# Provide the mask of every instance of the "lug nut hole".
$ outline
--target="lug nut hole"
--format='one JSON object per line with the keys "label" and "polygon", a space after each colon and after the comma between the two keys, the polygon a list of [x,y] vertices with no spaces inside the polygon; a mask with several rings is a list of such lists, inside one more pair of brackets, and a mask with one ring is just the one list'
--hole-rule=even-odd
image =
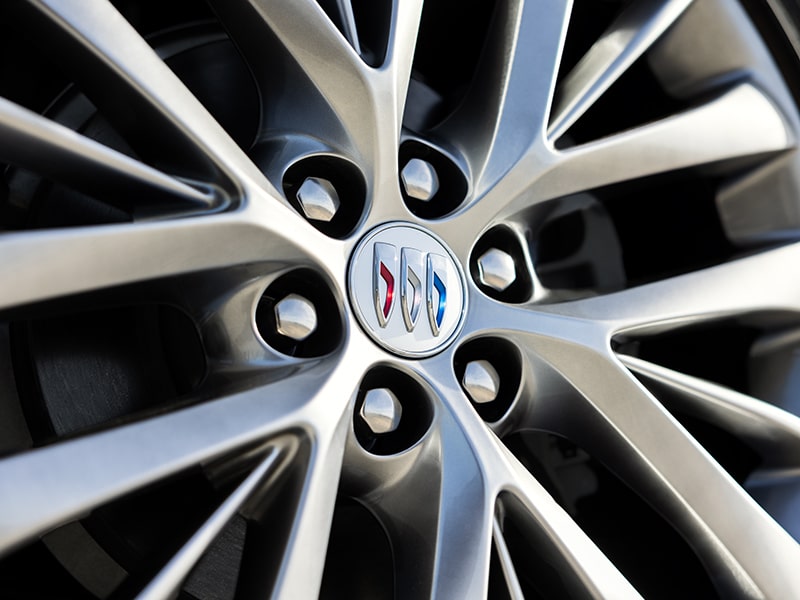
{"label": "lug nut hole", "polygon": [[316,155],[301,159],[288,168],[283,178],[283,190],[286,197],[295,209],[320,231],[328,236],[341,239],[348,235],[355,229],[365,209],[366,193],[366,185],[363,175],[355,165],[342,158],[326,155]]}
{"label": "lug nut hole", "polygon": [[393,368],[385,366],[378,366],[369,371],[361,383],[356,401],[353,419],[354,432],[359,444],[370,453],[380,455],[389,455],[401,452],[415,445],[424,435],[430,426],[433,414],[427,395],[421,385],[409,376]]}
{"label": "lug nut hole", "polygon": [[489,423],[497,422],[509,411],[519,391],[521,383],[522,363],[521,356],[517,348],[510,342],[497,338],[483,338],[469,342],[457,350],[454,359],[454,371],[465,394],[481,417]]}
{"label": "lug nut hole", "polygon": [[470,272],[478,287],[489,296],[498,300],[511,303],[521,303],[529,300],[533,294],[533,282],[522,246],[516,235],[508,227],[498,226],[485,233],[475,245],[470,262]]}
{"label": "lug nut hole", "polygon": [[305,358],[321,356],[330,353],[340,344],[343,333],[342,319],[337,308],[338,304],[328,286],[320,275],[309,269],[297,269],[281,276],[271,283],[264,292],[256,308],[255,321],[258,332],[264,341],[276,350],[286,355]]}
{"label": "lug nut hole", "polygon": [[442,217],[456,209],[465,199],[468,187],[465,175],[452,159],[433,147],[415,140],[410,140],[401,144],[399,151],[400,188],[405,202],[410,211],[417,216],[424,219],[434,219]]}

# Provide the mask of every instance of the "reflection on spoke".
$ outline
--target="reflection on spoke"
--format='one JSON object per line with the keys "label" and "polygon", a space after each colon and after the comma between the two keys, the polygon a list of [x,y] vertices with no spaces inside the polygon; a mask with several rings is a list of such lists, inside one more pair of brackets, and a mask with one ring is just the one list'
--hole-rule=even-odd
{"label": "reflection on spoke", "polygon": [[15,481],[14,487],[0,487],[0,554],[6,553],[17,545],[58,525],[83,516],[95,508],[123,495],[165,479],[186,469],[215,459],[251,443],[266,440],[304,422],[303,409],[319,397],[333,398],[330,385],[331,366],[325,364],[306,371],[302,378],[289,378],[244,392],[109,430],[62,442],[0,460],[0,481]]}
{"label": "reflection on spoke", "polygon": [[585,112],[681,15],[693,0],[636,0],[623,12],[559,85],[548,134],[551,140],[558,140]]}
{"label": "reflection on spoke", "polygon": [[[216,180],[220,168],[237,170],[258,181],[264,180],[237,145],[139,34],[110,3],[103,0],[35,0],[29,3],[18,3],[35,28],[48,32],[68,49],[58,57],[66,61],[80,86],[100,109],[141,153],[167,164],[180,164],[181,168],[192,172],[201,169],[205,176]],[[160,135],[157,144],[152,138],[154,131]],[[191,165],[183,164],[189,158]]]}
{"label": "reflection on spoke", "polygon": [[[223,267],[228,267],[262,261],[267,257],[276,261],[298,260],[304,251],[290,244],[285,236],[295,218],[288,210],[280,212],[275,209],[269,231],[242,215],[234,213],[169,221],[0,234],[0,253],[4,257],[0,267],[0,278],[16,283],[0,290],[0,309],[121,285]],[[207,252],[210,239],[214,241],[215,251]]]}
{"label": "reflection on spoke", "polygon": [[6,100],[0,97],[0,159],[24,167],[93,195],[103,201],[115,204],[123,199],[125,207],[178,201],[210,209],[214,200],[212,194],[194,188],[150,167]]}
{"label": "reflection on spoke", "polygon": [[543,312],[594,322],[606,328],[608,336],[622,332],[667,329],[696,322],[710,321],[738,314],[752,314],[762,312],[785,312],[796,313],[800,311],[800,282],[795,278],[784,276],[800,258],[800,244],[792,244],[711,268],[610,294],[541,308]]}
{"label": "reflection on spoke", "polygon": [[[794,146],[795,141],[781,112],[763,92],[748,83],[741,83],[710,102],[680,114],[562,152],[562,161],[537,184],[547,190],[548,197],[568,194],[647,176],[705,164],[769,154],[787,150]],[[731,115],[748,114],[747,119],[740,119],[731,124]]]}
{"label": "reflection on spoke", "polygon": [[279,456],[279,451],[273,448],[247,478],[234,491],[137,597],[142,600],[156,600],[177,595],[184,580],[201,557],[214,541],[229,521],[254,492],[258,486],[275,467]]}
{"label": "reflection on spoke", "polygon": [[669,407],[719,425],[742,439],[761,455],[764,469],[800,469],[800,418],[767,403],[716,384],[683,374],[631,356],[619,355],[620,361],[647,381],[671,393],[665,403]]}
{"label": "reflection on spoke", "polygon": [[524,596],[507,546],[498,520],[495,518],[493,524],[493,539],[496,547],[504,577],[512,600],[523,600]]}
{"label": "reflection on spoke", "polygon": [[[722,594],[746,592],[769,597],[797,594],[799,582],[782,579],[776,574],[788,572],[789,564],[800,560],[800,547],[752,499],[615,359],[609,350],[594,350],[582,347],[565,348],[563,344],[548,341],[536,344],[539,354],[553,365],[584,398],[564,412],[558,431],[579,444],[605,464],[671,522],[683,535],[716,579],[715,583]],[[780,549],[775,555],[752,552],[747,540],[755,538],[772,550]],[[718,498],[725,498],[725,511],[719,511]]]}
{"label": "reflection on spoke", "polygon": [[476,77],[486,83],[472,88],[462,105],[451,119],[442,126],[442,134],[455,143],[467,157],[475,174],[477,195],[483,194],[511,169],[524,154],[537,146],[543,136],[572,4],[571,0],[559,0],[548,3],[512,2],[498,9],[500,18],[495,19],[487,44],[489,51],[484,55]]}

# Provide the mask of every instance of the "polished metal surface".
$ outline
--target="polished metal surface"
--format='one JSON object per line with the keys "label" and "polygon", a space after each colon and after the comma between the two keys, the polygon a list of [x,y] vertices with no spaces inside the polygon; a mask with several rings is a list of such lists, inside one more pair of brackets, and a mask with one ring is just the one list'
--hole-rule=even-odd
{"label": "polished metal surface", "polygon": [[478,360],[469,362],[466,366],[464,374],[462,378],[462,384],[470,399],[477,403],[487,403],[493,401],[497,396],[500,384],[500,378],[493,366],[487,360]]}
{"label": "polished metal surface", "polygon": [[501,292],[508,288],[516,279],[516,271],[513,258],[507,253],[496,248],[491,248],[478,258],[479,279],[481,283],[493,289]]}
{"label": "polished metal surface", "polygon": [[328,222],[334,217],[340,206],[340,200],[336,191],[332,183],[325,179],[317,177],[307,177],[297,191],[297,198],[304,213],[309,219]]}
{"label": "polished metal surface", "polygon": [[389,433],[396,430],[399,425],[402,414],[402,406],[395,394],[391,390],[384,388],[370,389],[366,394],[359,414],[373,433],[378,434]]}
{"label": "polished metal surface", "polygon": [[403,168],[400,175],[404,190],[409,197],[423,201],[429,201],[434,197],[439,188],[439,180],[435,170],[431,164],[421,159],[416,158],[412,158]]}
{"label": "polished metal surface", "polygon": [[[234,139],[164,58],[168,53],[106,0],[32,0],[18,4],[20,27],[62,57],[81,92],[133,149],[124,152],[53,116],[0,97],[0,156],[11,174],[21,169],[115,207],[145,204],[149,212],[120,221],[32,227],[24,221],[0,230],[0,331],[41,318],[139,303],[177,306],[190,321],[208,368],[200,383],[171,404],[104,421],[73,435],[32,439],[0,457],[0,560],[8,560],[55,530],[191,472],[210,477],[224,465],[216,506],[148,572],[131,578],[125,591],[154,599],[178,595],[235,515],[249,521],[241,586],[231,592],[255,597],[314,598],[324,589],[332,524],[343,497],[364,508],[391,549],[392,596],[399,598],[485,598],[497,581],[507,597],[522,598],[538,572],[529,565],[547,564],[563,587],[555,597],[638,598],[643,584],[538,476],[511,442],[534,430],[570,440],[648,506],[686,548],[721,597],[800,598],[800,532],[790,530],[797,494],[773,510],[764,490],[787,492],[800,476],[800,434],[794,365],[800,316],[800,223],[797,107],[761,34],[735,0],[632,0],[566,72],[559,74],[573,8],[572,0],[498,2],[471,79],[444,120],[424,131],[407,131],[403,117],[418,75],[423,0],[388,2],[385,53],[365,33],[358,2],[301,0],[209,0],[253,78],[259,107],[252,139]],[[614,285],[577,284],[564,290],[537,273],[544,250],[535,235],[582,195],[630,188],[637,205],[655,202],[647,186],[654,181],[696,191],[714,181],[706,205],[731,248],[692,268],[660,268],[641,256],[642,272]],[[761,366],[745,392],[682,368],[680,349],[651,358],[636,352],[664,335],[712,331],[721,324],[753,336],[742,364]],[[670,100],[664,112],[598,135],[572,135],[619,82],[643,65]],[[325,161],[333,155],[356,166],[367,205],[348,230],[329,236],[309,220],[332,224],[353,205],[324,177],[307,177],[296,191],[302,215],[284,195],[283,177],[298,160]],[[449,213],[426,219],[410,210],[402,194],[434,206],[441,182],[429,163],[415,158],[400,169],[398,147],[414,135],[441,149],[469,179],[464,199]],[[737,479],[678,417],[705,422],[755,452],[758,466]],[[520,382],[505,414],[485,416],[512,370]],[[535,284],[531,297],[501,301],[483,290],[508,291],[524,275]],[[521,259],[498,248],[478,244],[497,231],[512,232]],[[271,346],[258,307],[274,300],[274,331],[290,343]],[[647,240],[659,223],[638,222],[627,234]],[[20,190],[3,179],[0,200],[11,205]],[[650,530],[637,539],[650,550]],[[613,218],[634,208],[621,202]],[[667,561],[660,548],[647,560]],[[371,582],[354,564],[354,578]]]}
{"label": "polished metal surface", "polygon": [[274,310],[278,334],[300,341],[308,337],[317,328],[317,315],[313,303],[298,294],[290,294],[276,303]]}

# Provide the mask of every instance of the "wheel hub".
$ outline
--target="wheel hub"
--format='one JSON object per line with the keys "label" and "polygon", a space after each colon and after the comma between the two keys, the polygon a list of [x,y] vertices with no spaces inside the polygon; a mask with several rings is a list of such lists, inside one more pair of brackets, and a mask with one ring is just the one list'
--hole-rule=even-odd
{"label": "wheel hub", "polygon": [[389,223],[376,228],[366,235],[353,252],[349,270],[349,289],[352,306],[359,323],[375,342],[384,348],[405,357],[424,357],[437,353],[453,341],[461,327],[467,303],[464,273],[452,253],[442,241],[423,228],[405,223]]}

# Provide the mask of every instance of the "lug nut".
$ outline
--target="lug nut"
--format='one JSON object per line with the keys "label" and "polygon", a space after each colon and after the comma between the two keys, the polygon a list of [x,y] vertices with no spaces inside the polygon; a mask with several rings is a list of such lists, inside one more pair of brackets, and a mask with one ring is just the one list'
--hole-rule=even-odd
{"label": "lug nut", "polygon": [[338,195],[333,185],[326,179],[315,177],[307,177],[297,192],[297,199],[305,215],[308,219],[327,222],[331,221],[340,207],[340,203]]}
{"label": "lug nut", "polygon": [[296,294],[289,294],[276,304],[274,308],[278,334],[300,341],[308,337],[317,327],[317,315],[313,304],[305,298]]}
{"label": "lug nut", "polygon": [[401,178],[404,189],[407,195],[415,199],[422,201],[428,201],[437,193],[439,186],[439,180],[436,172],[431,164],[423,160],[416,158],[412,158],[401,171]]}
{"label": "lug nut", "polygon": [[476,403],[484,404],[495,400],[499,389],[500,381],[498,373],[488,361],[484,360],[478,360],[467,363],[462,380],[462,384],[469,397]]}
{"label": "lug nut", "polygon": [[478,260],[478,267],[480,282],[484,285],[501,292],[508,288],[516,279],[515,265],[512,256],[505,252],[496,248],[491,248],[484,253]]}
{"label": "lug nut", "polygon": [[384,434],[396,430],[399,425],[402,412],[402,406],[394,393],[385,388],[378,388],[367,391],[359,414],[374,434]]}

